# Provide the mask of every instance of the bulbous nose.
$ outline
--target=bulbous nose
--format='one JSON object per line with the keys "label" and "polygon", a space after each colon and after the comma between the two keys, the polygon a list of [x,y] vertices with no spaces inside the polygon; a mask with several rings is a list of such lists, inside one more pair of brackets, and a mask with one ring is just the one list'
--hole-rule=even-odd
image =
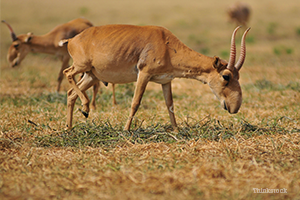
{"label": "bulbous nose", "polygon": [[234,105],[227,104],[225,100],[223,100],[221,104],[222,104],[223,108],[229,112],[230,114],[234,114],[238,113],[239,109],[241,105],[241,103],[238,103]]}
{"label": "bulbous nose", "polygon": [[12,63],[11,61],[11,67],[13,67],[13,68],[19,65],[19,59],[15,59]]}
{"label": "bulbous nose", "polygon": [[18,64],[18,62],[14,62],[16,63],[12,63],[12,65],[11,65],[13,68],[17,66]]}

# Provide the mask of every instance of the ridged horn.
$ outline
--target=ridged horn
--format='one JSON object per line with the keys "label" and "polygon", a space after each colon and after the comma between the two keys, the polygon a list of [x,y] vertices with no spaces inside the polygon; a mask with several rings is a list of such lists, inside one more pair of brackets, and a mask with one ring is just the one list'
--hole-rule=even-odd
{"label": "ridged horn", "polygon": [[231,42],[230,54],[227,68],[233,70],[235,64],[236,52],[235,39],[236,33],[239,28],[241,28],[241,26],[238,27],[234,30],[232,35]]}
{"label": "ridged horn", "polygon": [[2,23],[5,23],[7,26],[11,34],[12,40],[15,41],[17,40],[17,37],[12,28],[5,20],[2,20]]}
{"label": "ridged horn", "polygon": [[239,71],[243,65],[243,64],[245,60],[246,54],[246,50],[245,39],[248,32],[251,28],[250,27],[244,32],[241,42],[241,49],[240,56],[238,61],[235,65],[235,66],[237,69]]}

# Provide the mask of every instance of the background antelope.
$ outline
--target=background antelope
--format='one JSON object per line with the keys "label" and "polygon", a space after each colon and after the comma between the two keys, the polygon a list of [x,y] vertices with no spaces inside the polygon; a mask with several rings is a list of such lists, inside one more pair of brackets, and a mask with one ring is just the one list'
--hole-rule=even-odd
{"label": "background antelope", "polygon": [[[21,64],[22,61],[26,56],[29,52],[44,53],[49,54],[53,54],[60,57],[62,62],[62,65],[59,73],[58,80],[57,92],[60,92],[61,83],[63,79],[63,70],[69,67],[69,63],[70,57],[66,46],[59,45],[59,41],[73,37],[84,30],[93,26],[91,22],[83,18],[78,18],[56,27],[51,31],[45,35],[39,36],[33,35],[31,32],[17,36],[10,25],[6,21],[2,20],[2,22],[6,24],[11,34],[12,39],[12,43],[8,51],[7,55],[7,59],[11,67],[14,67]],[[93,109],[96,107],[95,103],[96,95],[98,91],[100,86],[99,82],[94,84],[93,91],[93,95],[91,103]],[[115,88],[114,84],[112,85],[113,91],[113,104],[116,105],[115,94]]]}
{"label": "background antelope", "polygon": [[250,16],[251,12],[251,10],[248,4],[240,2],[237,2],[229,7],[227,11],[229,18],[229,20],[239,25],[247,26],[247,24],[249,21]]}
{"label": "background antelope", "polygon": [[11,67],[14,67],[20,65],[22,61],[30,51],[31,52],[51,54],[55,55],[61,58],[62,64],[59,74],[58,78],[58,82],[57,91],[61,90],[60,89],[61,83],[63,79],[63,70],[69,67],[69,63],[70,57],[66,47],[59,46],[58,44],[60,40],[74,37],[76,35],[86,29],[93,26],[91,22],[83,18],[78,18],[56,27],[53,30],[46,34],[41,36],[37,36],[30,32],[26,34],[22,34],[17,36],[10,25],[6,21],[2,20],[2,22],[6,24],[11,34],[12,42],[7,54],[7,59]]}
{"label": "background antelope", "polygon": [[[125,130],[129,130],[133,118],[140,104],[144,92],[149,81],[153,81],[162,85],[163,93],[172,125],[175,129],[177,126],[174,114],[171,86],[171,81],[175,78],[192,78],[208,84],[221,103],[222,107],[230,113],[237,113],[242,103],[242,92],[238,81],[239,77],[239,72],[244,62],[246,53],[245,44],[245,37],[249,29],[246,30],[242,38],[241,54],[239,59],[235,66],[235,57],[236,53],[235,42],[235,35],[239,27],[235,29],[232,35],[230,58],[228,63],[218,57],[209,57],[194,51],[186,46],[174,35],[168,30],[162,27],[152,26],[112,25],[105,25],[107,26],[93,27],[84,31],[73,38],[61,42],[68,43],[68,49],[70,54],[73,59],[73,65],[65,70],[64,73],[72,87],[68,92],[67,109],[67,124],[68,128],[72,128],[72,120],[75,101],[79,95],[83,106],[82,112],[87,118],[89,113],[89,100],[85,91],[90,87],[100,80],[111,83],[127,83],[137,81],[131,107],[131,111],[129,117],[125,126]],[[81,80],[76,84],[74,77],[76,74],[86,72]]]}

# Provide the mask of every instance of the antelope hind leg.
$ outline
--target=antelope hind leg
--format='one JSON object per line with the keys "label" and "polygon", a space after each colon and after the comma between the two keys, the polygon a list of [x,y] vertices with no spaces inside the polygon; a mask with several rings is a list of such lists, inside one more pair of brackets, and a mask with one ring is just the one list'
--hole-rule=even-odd
{"label": "antelope hind leg", "polygon": [[[83,71],[77,71],[73,64],[72,66],[64,70],[63,72],[68,80],[72,87],[79,97],[83,105],[89,104],[89,100],[85,94],[80,90],[76,83],[74,79],[75,75],[82,72]],[[85,78],[86,79],[90,79],[91,83],[93,78],[90,76],[86,76],[87,72],[83,75],[87,77],[81,77],[83,78],[79,81],[78,85],[80,85],[80,83],[84,81]],[[86,108],[85,106],[83,107],[83,111],[88,113],[90,111],[88,110],[84,110]],[[85,80],[86,82],[87,81],[89,80]]]}
{"label": "antelope hind leg", "polygon": [[[71,129],[72,127],[72,123],[73,113],[75,102],[78,96],[77,92],[73,89],[75,88],[71,88],[68,92],[67,107],[67,125],[68,129]],[[87,97],[85,91],[97,83],[99,83],[99,80],[91,73],[85,73],[81,80],[78,82],[77,86],[80,91],[83,91],[83,93],[87,99]],[[83,104],[83,109],[85,110],[89,110],[89,101],[85,104]],[[83,113],[87,118],[88,116],[88,111],[86,115]],[[81,112],[83,112],[82,110]]]}

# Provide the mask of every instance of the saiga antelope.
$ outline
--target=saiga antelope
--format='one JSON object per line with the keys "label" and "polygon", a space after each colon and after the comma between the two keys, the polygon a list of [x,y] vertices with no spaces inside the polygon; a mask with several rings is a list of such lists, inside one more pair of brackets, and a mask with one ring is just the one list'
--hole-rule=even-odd
{"label": "saiga antelope", "polygon": [[[110,25],[93,27],[84,31],[71,39],[62,41],[62,43],[68,43],[68,49],[73,61],[72,66],[63,71],[72,88],[68,91],[67,108],[67,124],[68,128],[72,127],[73,112],[75,101],[79,95],[83,105],[82,112],[87,118],[89,113],[89,100],[85,91],[99,80],[111,83],[116,83],[120,84],[124,83],[137,82],[132,102],[130,114],[124,129],[129,130],[133,117],[138,109],[144,92],[149,81],[155,82],[162,85],[162,89],[172,126],[176,128],[177,126],[174,113],[171,86],[171,81],[175,78],[188,78],[195,79],[208,84],[221,103],[222,107],[230,113],[237,113],[242,103],[242,93],[239,82],[239,72],[244,62],[246,53],[245,42],[245,38],[249,28],[244,33],[242,39],[240,56],[238,61],[235,65],[236,50],[235,43],[235,36],[239,27],[235,29],[232,35],[229,61],[227,62],[217,57],[209,57],[192,50],[185,45],[174,35],[168,30],[162,27],[154,26]],[[77,84],[74,80],[74,75],[85,72],[84,76]]]}
{"label": "saiga antelope", "polygon": [[[11,34],[12,39],[12,43],[8,51],[7,56],[8,61],[11,67],[19,66],[26,55],[30,52],[53,54],[61,58],[62,64],[61,68],[59,73],[58,80],[57,92],[59,92],[62,80],[64,76],[62,71],[68,67],[69,67],[69,63],[70,57],[66,46],[59,45],[59,41],[73,37],[84,30],[93,26],[91,22],[83,18],[78,18],[61,25],[59,25],[47,34],[40,36],[33,35],[31,32],[17,36],[10,25],[6,21],[2,20],[2,22],[6,24]],[[94,109],[95,107],[95,103],[96,95],[99,89],[100,85],[99,83],[95,83],[93,90],[94,90],[92,99],[91,104]],[[115,95],[115,89],[114,84],[112,85],[113,91],[113,104],[116,104]]]}
{"label": "saiga antelope", "polygon": [[237,25],[241,25],[246,26],[249,20],[251,12],[251,10],[248,4],[239,2],[237,2],[228,8],[227,13],[229,17],[229,20],[236,23]]}

